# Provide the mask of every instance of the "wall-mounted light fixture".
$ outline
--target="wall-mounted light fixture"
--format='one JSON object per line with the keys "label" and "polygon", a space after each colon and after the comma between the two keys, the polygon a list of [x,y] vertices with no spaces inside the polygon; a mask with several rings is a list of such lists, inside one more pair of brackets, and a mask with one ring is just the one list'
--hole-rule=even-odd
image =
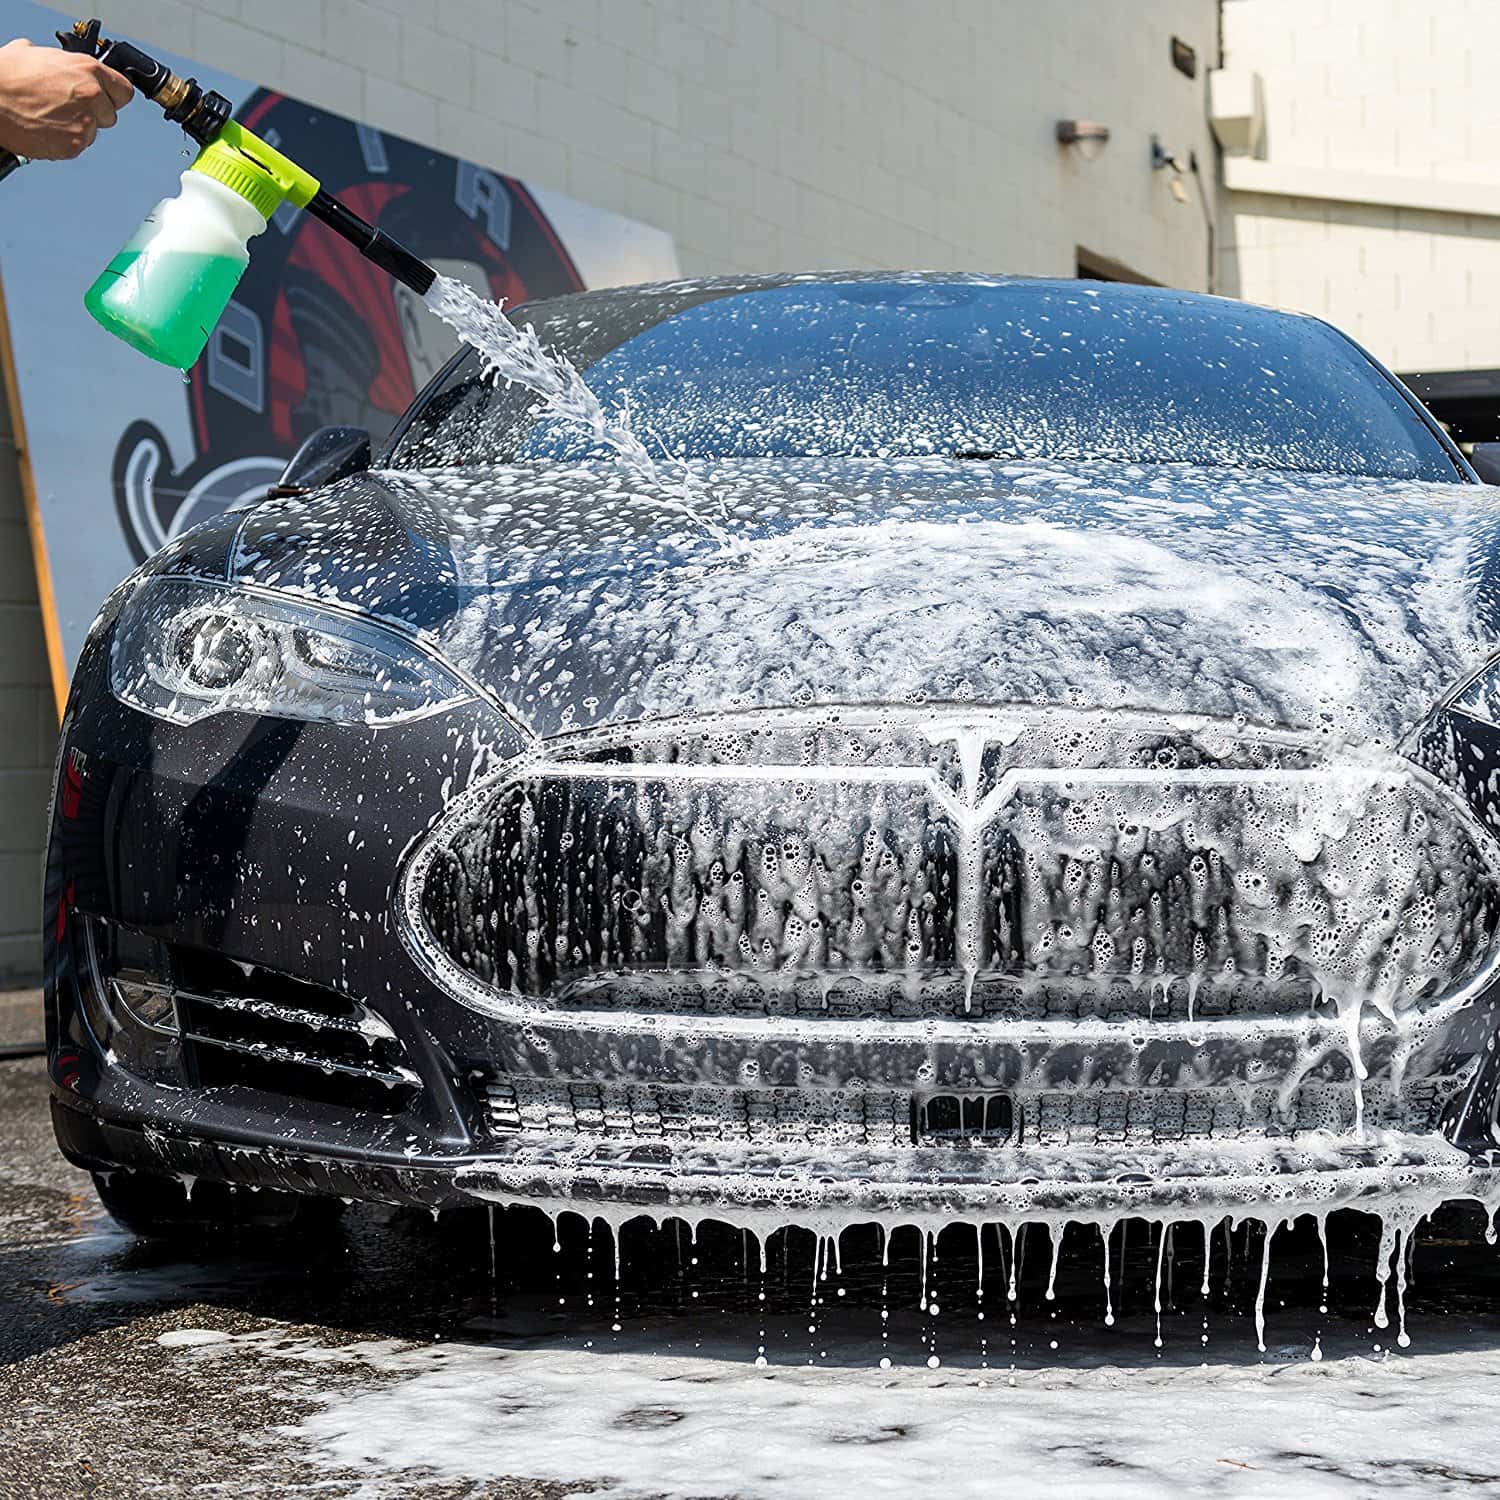
{"label": "wall-mounted light fixture", "polygon": [[1207,290],[1212,293],[1216,287],[1216,227],[1196,150],[1189,150],[1187,165],[1162,145],[1159,138],[1153,135],[1151,139],[1151,164],[1153,171],[1169,171],[1168,185],[1173,198],[1182,205],[1189,200],[1183,174],[1190,173],[1194,180],[1203,217],[1207,244],[1207,265],[1206,280]]}
{"label": "wall-mounted light fixture", "polygon": [[1169,189],[1175,201],[1185,204],[1189,199],[1182,175],[1187,169],[1178,158],[1164,148],[1158,137],[1153,135],[1151,139],[1151,164],[1153,171],[1169,171],[1171,175],[1168,180]]}
{"label": "wall-mounted light fixture", "polygon": [[1094,121],[1071,119],[1063,119],[1056,122],[1055,131],[1056,140],[1060,145],[1075,147],[1084,159],[1091,160],[1096,158],[1110,138],[1109,126]]}

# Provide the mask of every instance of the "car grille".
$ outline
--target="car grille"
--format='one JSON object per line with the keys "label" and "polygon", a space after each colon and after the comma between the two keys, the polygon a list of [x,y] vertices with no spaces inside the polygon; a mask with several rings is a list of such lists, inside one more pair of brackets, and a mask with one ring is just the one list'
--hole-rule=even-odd
{"label": "car grille", "polygon": [[[706,1088],[506,1078],[487,1081],[483,1096],[494,1137],[580,1137],[649,1143],[696,1142],[775,1147],[836,1146],[890,1150],[917,1144],[921,1095],[899,1090],[853,1089]],[[995,1147],[1135,1144],[1265,1137],[1285,1140],[1319,1130],[1348,1135],[1355,1125],[1355,1098],[1352,1084],[1307,1083],[1284,1099],[1275,1086],[1189,1089],[1096,1089],[1009,1095],[1015,1120]],[[1442,1110],[1461,1080],[1428,1078],[1394,1091],[1385,1082],[1364,1085],[1364,1119],[1366,1126],[1423,1132],[1437,1129]]]}
{"label": "car grille", "polygon": [[1497,921],[1496,861],[1488,838],[1444,789],[1395,756],[1329,766],[1303,743],[1213,723],[1192,728],[1064,715],[960,721],[824,716],[669,728],[553,749],[455,807],[413,859],[407,883],[409,923],[421,952],[449,990],[484,1004],[519,996],[565,1010],[917,1018],[1200,1018],[1301,1013],[1328,992],[1358,993],[1397,1008],[1450,991],[1474,975],[1487,957]]}

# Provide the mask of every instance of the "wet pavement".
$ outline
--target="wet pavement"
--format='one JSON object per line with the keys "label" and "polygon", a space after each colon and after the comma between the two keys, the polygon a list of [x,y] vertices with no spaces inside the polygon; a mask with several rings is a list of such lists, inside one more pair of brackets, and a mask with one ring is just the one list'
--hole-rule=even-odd
{"label": "wet pavement", "polygon": [[887,1266],[873,1232],[847,1235],[840,1262],[817,1258],[811,1234],[777,1235],[762,1274],[754,1247],[739,1232],[627,1226],[618,1283],[610,1238],[570,1217],[558,1236],[539,1213],[487,1213],[432,1218],[358,1205],[317,1235],[174,1249],[131,1240],[97,1210],[87,1177],[67,1167],[52,1147],[39,1061],[0,1064],[0,1496],[418,1497],[625,1496],[727,1497],[1030,1493],[1060,1483],[1082,1495],[1499,1494],[1500,1258],[1477,1214],[1452,1210],[1424,1233],[1413,1259],[1407,1350],[1375,1322],[1375,1225],[1355,1215],[1333,1225],[1329,1288],[1311,1226],[1280,1231],[1273,1250],[1262,1353],[1252,1315],[1261,1262],[1259,1230],[1215,1233],[1205,1298],[1201,1231],[1185,1227],[1167,1247],[1158,1348],[1153,1231],[1135,1224],[1111,1243],[1113,1326],[1107,1326],[1099,1232],[1070,1231],[1055,1300],[1045,1298],[1049,1247],[1040,1233],[1016,1246],[988,1231],[981,1281],[972,1228],[945,1232],[924,1281],[915,1234],[895,1237]]}

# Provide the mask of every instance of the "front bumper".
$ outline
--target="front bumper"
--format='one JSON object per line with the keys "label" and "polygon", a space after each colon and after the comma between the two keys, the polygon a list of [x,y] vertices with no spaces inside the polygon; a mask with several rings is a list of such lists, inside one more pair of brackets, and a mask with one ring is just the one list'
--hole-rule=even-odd
{"label": "front bumper", "polygon": [[1443,1203],[1467,1198],[1492,1206],[1500,1199],[1500,1153],[1470,1154],[1435,1136],[1373,1130],[1363,1142],[1334,1136],[1305,1137],[1295,1144],[1233,1142],[1215,1147],[1122,1151],[1074,1148],[968,1152],[916,1150],[898,1156],[840,1151],[826,1153],[692,1147],[650,1149],[568,1137],[532,1139],[486,1154],[447,1156],[369,1149],[310,1151],[286,1141],[234,1138],[244,1133],[228,1125],[218,1134],[174,1130],[160,1116],[152,1125],[114,1120],[55,1099],[52,1113],[59,1142],[70,1161],[90,1169],[129,1169],[440,1210],[482,1202],[522,1204],[621,1222],[642,1214],[740,1222],[762,1230],[782,1224],[835,1227],[854,1222],[933,1225],[946,1219],[1018,1223],[1057,1218],[1105,1224],[1126,1216],[1208,1219],[1224,1216],[1284,1219],[1350,1208],[1424,1215]]}
{"label": "front bumper", "polygon": [[[727,1009],[651,1011],[473,995],[443,981],[404,930],[396,876],[453,805],[452,795],[516,748],[480,705],[381,732],[215,718],[187,728],[154,723],[114,702],[96,643],[84,656],[68,721],[48,876],[49,1016],[57,1138],[74,1162],[434,1207],[520,1201],[620,1218],[640,1211],[768,1222],[1004,1218],[1323,1211],[1342,1205],[1495,1196],[1491,1099],[1494,1020],[1488,983],[1429,1007],[1401,1037],[1371,1019],[1359,1045],[1371,1078],[1356,1086],[1342,1024],[1330,1013],[1257,1015],[1252,1023],[1176,1010],[1124,1019],[944,1013],[859,1019],[824,1013],[746,1013],[742,986]],[[105,923],[246,972],[249,994],[168,995],[179,1026],[157,1046],[122,1060],[83,1013],[90,977],[77,952],[89,922]],[[936,1090],[1010,1096],[1024,1112],[1025,1129],[983,1148],[925,1143],[910,1124],[917,1099]],[[319,1063],[329,1016],[297,1017],[304,985],[355,1000],[330,1033],[346,1042],[378,1020],[381,1071],[413,1074],[420,1086],[387,1098],[378,1079],[358,1098],[334,1088],[357,1062]],[[269,999],[254,990],[263,976],[281,976]]]}

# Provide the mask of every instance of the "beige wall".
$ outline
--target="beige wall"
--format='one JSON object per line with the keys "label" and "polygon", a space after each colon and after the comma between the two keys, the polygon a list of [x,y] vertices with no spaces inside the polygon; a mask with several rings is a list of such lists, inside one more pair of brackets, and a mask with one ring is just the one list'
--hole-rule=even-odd
{"label": "beige wall", "polygon": [[[1223,31],[1226,67],[1258,70],[1264,78],[1267,125],[1264,166],[1252,163],[1248,175],[1263,186],[1285,185],[1293,192],[1233,191],[1225,194],[1224,287],[1251,299],[1327,316],[1400,371],[1500,367],[1500,86],[1500,5],[1493,0],[1224,0]],[[1238,166],[1230,160],[1225,173],[1233,184]]]}
{"label": "beige wall", "polygon": [[[1217,54],[1218,0],[703,0],[112,0],[110,26],[670,231],[689,273],[839,266],[906,266],[1072,274],[1078,243],[1162,281],[1196,288],[1205,282],[1205,236],[1195,204],[1177,205],[1147,163],[1153,131],[1184,158],[1194,146],[1212,175],[1202,87],[1170,68],[1168,39],[1175,32],[1195,46],[1205,69]],[[1115,133],[1101,159],[1085,164],[1054,144],[1054,121],[1073,115],[1105,121]]]}

